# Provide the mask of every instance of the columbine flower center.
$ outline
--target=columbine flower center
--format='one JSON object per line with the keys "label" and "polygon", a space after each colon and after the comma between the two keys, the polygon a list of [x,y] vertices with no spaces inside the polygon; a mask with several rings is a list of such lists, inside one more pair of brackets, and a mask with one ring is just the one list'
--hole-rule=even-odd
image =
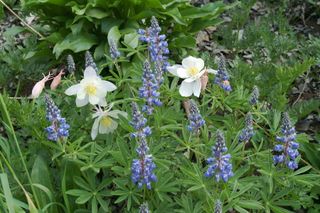
{"label": "columbine flower center", "polygon": [[97,91],[96,85],[95,87],[93,84],[90,84],[85,87],[85,91],[86,91],[88,95],[95,95]]}
{"label": "columbine flower center", "polygon": [[112,121],[112,119],[110,117],[106,116],[105,116],[100,120],[102,121],[100,121],[103,126],[105,127],[109,127],[111,125]]}
{"label": "columbine flower center", "polygon": [[198,74],[199,72],[199,71],[196,67],[192,67],[188,69],[188,73],[192,76],[194,76]]}

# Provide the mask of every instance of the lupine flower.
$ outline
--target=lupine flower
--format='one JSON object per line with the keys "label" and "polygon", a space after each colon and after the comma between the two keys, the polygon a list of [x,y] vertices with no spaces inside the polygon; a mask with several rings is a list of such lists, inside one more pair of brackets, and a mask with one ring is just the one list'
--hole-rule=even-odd
{"label": "lupine flower", "polygon": [[91,67],[98,73],[98,69],[96,63],[95,63],[91,54],[89,51],[86,51],[85,54],[85,68],[86,68],[90,66]]}
{"label": "lupine flower", "polygon": [[145,137],[151,135],[151,129],[150,127],[145,124],[147,124],[147,120],[140,111],[138,106],[137,103],[133,102],[132,105],[132,121],[129,123],[135,128],[136,132],[131,134],[131,136],[137,138],[141,137]]}
{"label": "lupine flower", "polygon": [[112,59],[116,59],[120,57],[120,52],[119,52],[115,42],[114,40],[111,40],[109,44],[110,48],[110,49],[109,51]]}
{"label": "lupine flower", "polygon": [[48,75],[43,77],[43,79],[37,82],[34,86],[32,90],[31,98],[33,98],[34,99],[39,97],[39,96],[42,92],[45,86],[45,84],[49,79],[50,81],[51,74],[49,73]]}
{"label": "lupine flower", "polygon": [[89,103],[93,105],[99,105],[103,106],[107,104],[106,103],[105,97],[107,93],[108,92],[116,90],[116,86],[112,83],[108,81],[102,80],[97,74],[93,67],[89,66],[85,69],[84,73],[84,77],[80,82],[80,83],[72,86],[68,88],[65,92],[65,94],[70,95],[77,95],[76,102],[77,107],[81,107]]}
{"label": "lupine flower", "polygon": [[205,124],[205,120],[203,119],[195,102],[196,101],[190,100],[190,112],[188,117],[189,119],[190,124],[188,126],[188,130],[193,132],[198,133],[201,127]]}
{"label": "lupine flower", "polygon": [[212,151],[213,157],[211,157],[207,159],[207,163],[210,165],[208,169],[205,173],[206,178],[207,177],[211,177],[215,174],[216,181],[220,182],[221,178],[224,182],[227,182],[229,178],[233,176],[232,168],[232,164],[230,163],[231,155],[229,154],[223,154],[227,151],[227,147],[225,145],[225,141],[224,136],[222,131],[218,130],[217,133],[216,140],[216,144],[212,147]]}
{"label": "lupine flower", "polygon": [[214,209],[214,213],[222,213],[222,204],[220,200],[218,200],[220,199],[216,200]]}
{"label": "lupine flower", "polygon": [[260,93],[259,92],[259,88],[256,86],[254,86],[253,90],[250,97],[249,102],[251,105],[256,105],[259,101],[259,97]]}
{"label": "lupine flower", "polygon": [[140,41],[145,42],[148,44],[148,48],[150,57],[151,57],[151,61],[160,64],[160,66],[162,70],[166,70],[166,67],[169,65],[167,61],[169,52],[168,48],[168,44],[166,40],[166,36],[162,34],[160,36],[161,29],[156,18],[152,16],[151,21],[151,26],[145,30],[141,29],[138,30],[138,34],[140,34]]}
{"label": "lupine flower", "polygon": [[45,96],[46,108],[46,116],[47,120],[51,122],[51,125],[45,129],[48,135],[48,139],[54,141],[58,141],[58,140],[69,136],[69,132],[68,130],[70,127],[66,122],[65,118],[61,117],[61,115],[60,111],[53,101],[49,96]]}
{"label": "lupine flower", "polygon": [[64,76],[64,70],[62,70],[57,74],[59,75],[56,75],[53,79],[53,81],[52,81],[50,86],[51,90],[55,90],[61,82],[61,78],[63,74]]}
{"label": "lupine flower", "polygon": [[150,213],[149,206],[148,208],[148,203],[146,202],[142,204],[141,205],[139,209],[139,213]]}
{"label": "lupine flower", "polygon": [[289,169],[293,170],[298,168],[298,163],[297,165],[296,159],[299,154],[298,150],[299,146],[299,145],[296,141],[295,143],[296,136],[296,132],[294,126],[292,126],[288,113],[284,113],[283,116],[282,120],[281,131],[283,136],[278,136],[276,137],[277,141],[281,142],[282,144],[275,145],[274,150],[275,152],[280,153],[275,155],[274,154],[273,161],[274,159],[274,164],[278,164],[285,163]]}
{"label": "lupine flower", "polygon": [[146,114],[151,115],[154,109],[154,106],[161,106],[162,104],[159,98],[160,93],[158,92],[159,86],[154,73],[152,71],[150,65],[148,61],[145,61],[144,65],[143,78],[142,76],[143,85],[139,90],[139,94],[140,98],[144,98],[146,100],[146,104],[143,106],[142,111],[148,113]]}
{"label": "lupine flower", "polygon": [[229,80],[229,75],[226,69],[225,60],[224,56],[221,56],[219,60],[218,71],[215,78],[214,83],[219,85],[220,87],[226,91],[231,91],[232,89]]}
{"label": "lupine flower", "polygon": [[118,127],[118,122],[117,124],[116,120],[119,119],[119,115],[124,116],[122,117],[127,117],[127,113],[119,110],[112,110],[111,112],[112,105],[108,106],[104,111],[100,106],[96,107],[96,111],[92,116],[93,119],[95,119],[92,129],[91,134],[92,139],[94,140],[98,134],[98,133],[102,134],[106,134],[111,133]]}
{"label": "lupine flower", "polygon": [[245,120],[245,126],[244,130],[243,128],[239,137],[239,140],[242,142],[247,142],[251,139],[254,134],[253,123],[252,115],[249,111],[249,113],[247,113]]}
{"label": "lupine flower", "polygon": [[75,63],[73,58],[72,55],[68,55],[67,58],[67,69],[70,74],[73,73],[74,73],[75,69]]}
{"label": "lupine flower", "polygon": [[192,95],[193,94],[197,97],[201,96],[200,95],[202,85],[201,84],[201,76],[207,72],[210,73],[216,73],[216,71],[212,69],[206,69],[204,66],[204,62],[201,58],[197,58],[190,56],[188,56],[188,57],[182,60],[182,65],[176,65],[170,66],[168,67],[168,71],[174,75],[184,79],[179,89],[180,94],[184,97],[188,97]]}

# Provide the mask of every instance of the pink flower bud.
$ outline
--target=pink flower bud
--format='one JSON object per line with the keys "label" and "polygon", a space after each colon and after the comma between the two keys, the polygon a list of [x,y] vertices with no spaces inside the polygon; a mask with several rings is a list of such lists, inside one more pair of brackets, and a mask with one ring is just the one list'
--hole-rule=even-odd
{"label": "pink flower bud", "polygon": [[43,77],[43,79],[37,82],[34,86],[32,90],[31,98],[35,99],[35,98],[39,97],[39,96],[41,93],[45,85],[46,81],[48,81],[50,77],[50,72],[48,75]]}
{"label": "pink flower bud", "polygon": [[60,83],[61,81],[61,77],[64,73],[62,69],[57,76],[55,76],[50,86],[51,90],[55,90]]}

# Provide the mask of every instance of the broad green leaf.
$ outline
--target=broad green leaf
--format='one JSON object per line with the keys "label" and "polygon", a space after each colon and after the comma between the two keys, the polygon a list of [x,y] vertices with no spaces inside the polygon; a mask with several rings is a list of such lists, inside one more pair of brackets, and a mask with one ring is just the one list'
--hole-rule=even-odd
{"label": "broad green leaf", "polygon": [[164,14],[172,17],[176,22],[177,23],[181,25],[187,25],[187,24],[183,19],[181,16],[180,12],[178,8],[174,8],[174,9],[169,10],[165,12],[161,12],[161,14]]}
{"label": "broad green leaf", "polygon": [[138,46],[139,37],[138,33],[134,32],[135,33],[126,34],[124,37],[124,43],[128,45],[129,46],[134,49],[135,48]]}
{"label": "broad green leaf", "polygon": [[106,11],[101,10],[97,8],[91,8],[86,11],[86,15],[97,19],[101,19],[106,17],[110,15],[110,13]]}
{"label": "broad green leaf", "polygon": [[121,36],[121,34],[118,28],[118,26],[116,26],[112,27],[109,31],[108,35],[108,39],[109,45],[112,41],[116,43],[119,41],[119,40]]}
{"label": "broad green leaf", "polygon": [[93,35],[83,33],[81,34],[75,34],[77,35],[70,34],[63,40],[62,41],[57,43],[54,47],[53,52],[56,56],[57,59],[61,54],[63,51],[67,50],[71,50],[74,52],[79,52],[83,51],[88,50],[94,45],[97,43],[97,40],[95,36]]}

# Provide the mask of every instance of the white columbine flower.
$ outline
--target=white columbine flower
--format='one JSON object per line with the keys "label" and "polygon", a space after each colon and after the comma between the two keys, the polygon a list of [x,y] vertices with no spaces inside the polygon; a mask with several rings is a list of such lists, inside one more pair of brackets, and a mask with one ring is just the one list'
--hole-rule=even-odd
{"label": "white columbine flower", "polygon": [[80,83],[72,86],[68,88],[65,92],[65,94],[70,95],[77,95],[76,102],[77,107],[81,107],[87,104],[88,102],[93,105],[97,105],[97,104],[102,106],[106,105],[106,102],[105,97],[107,93],[116,89],[116,86],[112,83],[108,81],[102,80],[97,74],[93,67],[89,66],[85,69],[84,73],[84,77],[80,82]]}
{"label": "white columbine flower", "polygon": [[92,118],[96,119],[95,120],[92,128],[91,135],[92,139],[94,140],[98,134],[98,133],[103,134],[111,133],[117,128],[118,124],[115,120],[115,119],[119,119],[119,115],[126,117],[127,117],[127,113],[119,110],[114,110],[110,111],[112,107],[112,105],[105,110],[104,111],[101,107],[97,108],[96,107],[96,111],[93,115]]}
{"label": "white columbine flower", "polygon": [[181,96],[188,97],[192,95],[193,94],[197,97],[201,96],[200,95],[201,89],[201,78],[203,74],[207,72],[216,74],[217,72],[216,70],[210,69],[206,69],[204,66],[204,62],[201,58],[197,58],[190,56],[187,57],[182,60],[182,65],[176,65],[170,66],[168,67],[168,71],[174,75],[184,79],[186,80],[183,80],[179,90]]}

